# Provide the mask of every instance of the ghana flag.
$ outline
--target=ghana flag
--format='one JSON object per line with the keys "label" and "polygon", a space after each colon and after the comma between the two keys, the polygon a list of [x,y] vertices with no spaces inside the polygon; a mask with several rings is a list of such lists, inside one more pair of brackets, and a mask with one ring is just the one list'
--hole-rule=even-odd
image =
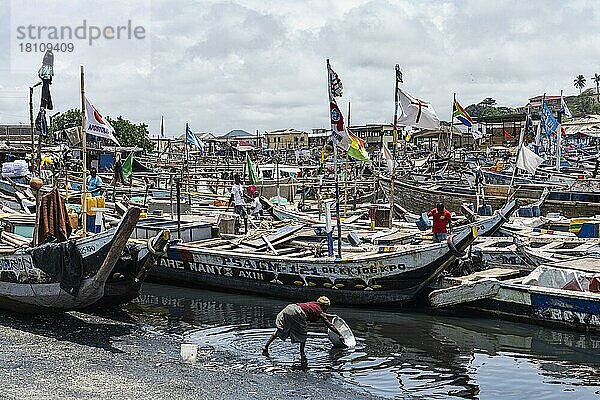
{"label": "ghana flag", "polygon": [[359,137],[355,135],[348,129],[347,131],[351,140],[350,145],[348,149],[348,155],[353,158],[359,161],[369,161],[369,156],[365,148],[365,141]]}
{"label": "ghana flag", "polygon": [[454,100],[453,107],[453,118],[455,118],[459,121],[464,125],[468,127],[472,127],[473,125],[473,121],[469,114],[466,111],[458,102],[455,98]]}

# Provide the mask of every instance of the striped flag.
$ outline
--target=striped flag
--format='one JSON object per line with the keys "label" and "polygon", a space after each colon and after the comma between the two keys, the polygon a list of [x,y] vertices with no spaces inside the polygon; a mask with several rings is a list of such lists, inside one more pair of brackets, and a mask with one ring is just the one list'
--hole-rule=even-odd
{"label": "striped flag", "polygon": [[473,125],[473,120],[469,114],[466,111],[458,102],[455,98],[454,100],[453,107],[453,118],[457,119],[459,121],[464,125],[468,127],[472,127]]}
{"label": "striped flag", "polygon": [[328,64],[329,78],[330,86],[329,91],[330,89],[330,97],[334,98],[335,97],[341,97],[343,94],[343,85],[338,75]]}
{"label": "striped flag", "polygon": [[332,69],[328,59],[327,64],[329,86],[330,118],[332,134],[331,137],[336,146],[338,146],[344,150],[348,150],[352,141],[345,129],[343,116],[334,97],[338,97],[342,96],[343,90],[342,82],[336,72]]}
{"label": "striped flag", "polygon": [[351,132],[348,128],[347,131],[351,140],[350,145],[348,149],[348,156],[349,156],[359,161],[369,161],[369,155],[366,150],[365,145],[365,141]]}
{"label": "striped flag", "polygon": [[398,83],[403,83],[403,78],[402,73],[398,64],[397,63],[395,67],[396,73],[396,79]]}

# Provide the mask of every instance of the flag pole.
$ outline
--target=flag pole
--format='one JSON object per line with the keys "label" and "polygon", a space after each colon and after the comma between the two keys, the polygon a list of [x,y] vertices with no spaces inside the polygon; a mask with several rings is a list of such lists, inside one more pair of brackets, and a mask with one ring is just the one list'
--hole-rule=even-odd
{"label": "flag pole", "polygon": [[[334,168],[335,184],[336,221],[338,237],[337,250],[339,260],[342,258],[341,241],[341,232],[340,209],[340,201],[338,169],[338,149],[337,140],[333,139],[334,155]],[[330,67],[329,58],[326,62],[327,66],[328,86],[329,101],[331,105],[332,100],[332,96]],[[331,108],[329,107],[330,120],[331,122]]]}
{"label": "flag pole", "polygon": [[189,125],[190,124],[186,123],[185,142],[185,158],[186,156],[185,168],[187,188],[188,203],[191,207],[190,183],[190,166],[189,159],[188,138]]}
{"label": "flag pole", "polygon": [[527,127],[527,123],[529,116],[529,108],[528,106],[525,121],[525,125],[520,134],[519,139],[515,162],[515,164],[509,187],[507,191],[507,201],[510,197],[511,190],[513,185],[517,170],[518,159],[523,145],[525,133],[525,131]]}
{"label": "flag pole", "polygon": [[87,203],[87,184],[86,180],[87,164],[87,157],[86,150],[87,152],[86,123],[86,109],[85,96],[84,73],[84,66],[80,64],[80,75],[81,97],[81,121],[82,149],[82,178],[83,176],[82,185],[82,224],[83,236],[86,237]]}
{"label": "flag pole", "polygon": [[[543,109],[545,101],[545,94],[547,93],[543,93],[541,106],[540,109],[540,134],[542,133],[541,128],[542,130],[542,126],[541,126],[543,121],[542,120]],[[544,148],[545,157],[546,155],[546,149],[549,153],[550,149],[549,149]]]}
{"label": "flag pole", "polygon": [[450,132],[448,148],[452,152],[454,146],[453,145],[453,135],[454,115],[454,109],[456,101],[456,93],[453,93],[453,100],[451,113]]}
{"label": "flag pole", "polygon": [[560,105],[558,115],[558,124],[559,122],[558,128],[556,134],[556,169],[560,174],[561,145],[561,136],[562,126],[561,128],[562,120],[562,114],[563,94],[563,90],[561,90],[560,97]]}
{"label": "flag pole", "polygon": [[[348,177],[349,163],[349,159],[348,152],[346,153],[345,166],[344,188],[344,218],[346,218],[347,214],[347,199],[348,195],[347,191]],[[348,103],[348,107],[347,122],[346,126],[349,130],[350,122],[351,103],[349,101]]]}
{"label": "flag pole", "polygon": [[392,166],[392,171],[390,183],[390,207],[389,224],[389,228],[392,228],[393,224],[394,206],[394,184],[396,169],[396,162],[397,140],[397,118],[399,98],[398,95],[398,89],[399,83],[398,76],[399,70],[400,72],[399,64],[395,64],[395,83],[394,98],[395,106],[394,110],[393,129],[393,143]]}

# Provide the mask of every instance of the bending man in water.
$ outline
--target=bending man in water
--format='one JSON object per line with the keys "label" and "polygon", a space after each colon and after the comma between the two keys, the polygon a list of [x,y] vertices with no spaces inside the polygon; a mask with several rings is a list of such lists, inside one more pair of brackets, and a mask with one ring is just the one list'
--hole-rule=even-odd
{"label": "bending man in water", "polygon": [[269,347],[274,340],[278,337],[284,341],[289,337],[292,343],[300,343],[300,349],[301,361],[306,363],[305,345],[307,337],[307,322],[316,322],[321,321],[330,329],[340,337],[340,341],[344,343],[343,336],[330,320],[335,315],[325,314],[330,305],[330,300],[324,296],[320,296],[318,300],[305,303],[291,304],[287,305],[283,310],[279,312],[276,318],[276,330],[268,340],[263,349],[262,354],[266,356],[269,354]]}

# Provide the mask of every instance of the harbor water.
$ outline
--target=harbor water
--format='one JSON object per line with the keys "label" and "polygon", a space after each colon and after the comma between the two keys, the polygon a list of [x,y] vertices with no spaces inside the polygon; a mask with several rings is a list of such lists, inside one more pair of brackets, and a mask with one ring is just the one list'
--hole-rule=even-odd
{"label": "harbor water", "polygon": [[333,307],[328,311],[338,314],[350,325],[358,342],[354,349],[335,349],[328,339],[324,325],[311,326],[307,348],[308,364],[305,368],[300,363],[297,345],[277,340],[271,347],[271,356],[261,356],[261,348],[273,330],[276,314],[287,304],[284,300],[146,284],[141,296],[125,309],[142,323],[166,334],[178,336],[183,343],[197,344],[200,352],[204,349],[214,349],[230,354],[234,362],[228,361],[219,368],[253,369],[269,375],[284,376],[306,368],[308,373],[324,371],[331,374],[340,386],[354,388],[382,398],[473,399],[583,399],[600,398],[600,336],[559,330],[519,323],[469,317],[430,315],[419,310],[388,307],[382,309]]}

